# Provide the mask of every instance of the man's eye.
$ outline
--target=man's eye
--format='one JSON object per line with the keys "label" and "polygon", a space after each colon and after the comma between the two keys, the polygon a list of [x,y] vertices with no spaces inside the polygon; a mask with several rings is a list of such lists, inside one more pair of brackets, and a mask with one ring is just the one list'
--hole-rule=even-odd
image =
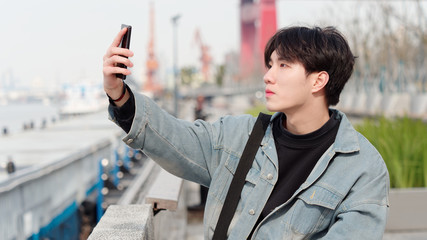
{"label": "man's eye", "polygon": [[281,62],[280,67],[286,67],[287,65],[283,63],[282,64]]}

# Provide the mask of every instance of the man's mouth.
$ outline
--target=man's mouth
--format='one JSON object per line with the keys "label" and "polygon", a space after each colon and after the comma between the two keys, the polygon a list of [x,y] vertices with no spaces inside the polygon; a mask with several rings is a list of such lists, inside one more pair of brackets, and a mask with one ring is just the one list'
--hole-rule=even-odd
{"label": "man's mouth", "polygon": [[270,90],[266,89],[265,92],[266,97],[268,97],[274,94],[275,93]]}

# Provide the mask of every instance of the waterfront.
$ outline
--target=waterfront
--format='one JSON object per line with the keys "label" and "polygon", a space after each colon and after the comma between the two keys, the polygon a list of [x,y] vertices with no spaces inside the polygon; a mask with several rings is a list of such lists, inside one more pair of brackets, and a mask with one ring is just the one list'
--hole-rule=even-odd
{"label": "waterfront", "polygon": [[[121,132],[112,122],[107,119],[106,112],[99,112],[88,115],[58,121],[45,129],[36,129],[0,137],[0,160],[12,159],[16,168],[16,172],[9,174],[0,167],[0,217],[0,239],[26,239],[31,236],[35,239],[42,239],[49,236],[50,239],[64,239],[65,235],[71,239],[76,239],[80,231],[77,219],[80,206],[84,201],[97,202],[97,206],[101,207],[103,194],[98,194],[103,186],[102,176],[104,165],[116,166],[115,152]],[[67,232],[60,232],[68,229],[72,229]],[[89,204],[90,207],[96,204]],[[55,230],[59,228],[59,233]]]}
{"label": "waterfront", "polygon": [[49,103],[37,102],[26,102],[24,103],[9,103],[5,105],[0,105],[0,126],[2,130],[5,126],[8,130],[9,134],[14,134],[23,131],[24,124],[34,123],[34,128],[41,128],[44,119],[47,124],[52,124],[52,121],[59,121],[59,113],[58,106]]}

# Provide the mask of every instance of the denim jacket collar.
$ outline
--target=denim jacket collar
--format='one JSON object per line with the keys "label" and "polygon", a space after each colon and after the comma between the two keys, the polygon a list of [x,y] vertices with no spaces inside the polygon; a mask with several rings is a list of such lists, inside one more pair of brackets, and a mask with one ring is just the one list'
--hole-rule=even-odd
{"label": "denim jacket collar", "polygon": [[[360,147],[356,130],[353,127],[348,119],[345,114],[338,110],[334,109],[329,110],[336,112],[336,116],[341,119],[340,124],[335,141],[319,160],[315,166],[313,170],[305,182],[304,182],[291,199],[301,191],[310,186],[317,180],[326,169],[330,162],[333,158],[336,153],[341,153],[345,154],[359,151]],[[265,136],[261,143],[264,147],[268,145],[275,147],[274,142],[270,143],[269,141],[274,141],[275,138],[269,137],[272,132],[271,124],[270,126],[266,131]],[[277,169],[277,157],[274,156],[270,158]],[[270,123],[281,114],[276,112],[271,118]]]}
{"label": "denim jacket collar", "polygon": [[[329,150],[339,153],[347,153],[356,152],[360,150],[360,148],[358,140],[357,133],[344,113],[338,110],[334,109],[330,109],[330,111],[337,112],[336,116],[341,119],[340,125],[337,134],[335,143],[332,146],[333,148]],[[276,112],[271,116],[270,123],[271,123],[282,113]],[[265,136],[268,136],[273,132],[271,127],[267,129]],[[265,145],[266,141],[268,141],[268,137],[264,137],[263,142],[262,140],[262,145]]]}

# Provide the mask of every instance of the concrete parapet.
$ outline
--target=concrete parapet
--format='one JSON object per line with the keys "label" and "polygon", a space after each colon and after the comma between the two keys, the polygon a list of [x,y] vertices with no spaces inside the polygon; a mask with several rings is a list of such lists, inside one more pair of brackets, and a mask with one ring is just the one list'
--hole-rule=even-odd
{"label": "concrete parapet", "polygon": [[358,93],[353,95],[352,107],[352,110],[357,113],[362,113],[367,111],[367,103],[368,97],[366,93],[362,92]]}
{"label": "concrete parapet", "polygon": [[154,208],[159,209],[165,209],[173,211],[176,211],[181,191],[182,184],[184,179],[175,176],[163,169],[161,169],[157,177],[155,182],[150,186],[150,189],[146,197],[145,202],[151,204]]}
{"label": "concrete parapet", "polygon": [[353,101],[354,96],[353,98],[354,93],[352,92],[342,92],[344,93],[340,96],[340,100],[337,106],[336,107],[343,110],[351,109]]}
{"label": "concrete parapet", "polygon": [[420,95],[416,95],[411,98],[411,113],[415,115],[416,116],[421,116],[419,117],[427,116],[427,94],[418,94]]}
{"label": "concrete parapet", "polygon": [[411,98],[410,94],[406,93],[399,94],[395,93],[396,94],[384,94],[382,103],[384,114],[387,116],[400,116],[412,114],[410,112],[410,106]]}
{"label": "concrete parapet", "polygon": [[[389,194],[390,208],[390,213],[387,222],[386,231],[420,231],[427,232],[427,222],[425,219],[425,207],[427,200],[427,188],[409,188],[407,189],[391,189]],[[423,239],[427,239],[425,235]]]}
{"label": "concrete parapet", "polygon": [[368,95],[366,103],[366,111],[371,115],[377,115],[381,114],[382,110],[381,108],[381,104],[383,96],[381,93],[370,93],[372,94]]}
{"label": "concrete parapet", "polygon": [[[187,200],[184,194],[180,194],[180,198],[178,202],[178,208],[174,211],[165,210],[158,213],[154,218],[153,224],[154,226],[154,239],[159,240],[183,240],[187,239],[186,233],[187,229],[187,203],[186,205]],[[184,185],[182,190],[187,187]],[[164,230],[167,229],[167,231]]]}
{"label": "concrete parapet", "polygon": [[143,204],[139,205],[110,205],[101,219],[87,240],[117,240],[121,239],[132,240],[149,240],[154,239],[153,216],[152,206],[149,204]]}
{"label": "concrete parapet", "polygon": [[361,92],[355,92],[347,91],[342,94],[339,104],[335,107],[347,113],[352,114],[371,116],[379,115],[383,115],[391,117],[400,117],[405,115],[416,118],[427,119],[427,94],[420,94],[412,95],[409,93],[388,93],[372,92],[368,94]]}

